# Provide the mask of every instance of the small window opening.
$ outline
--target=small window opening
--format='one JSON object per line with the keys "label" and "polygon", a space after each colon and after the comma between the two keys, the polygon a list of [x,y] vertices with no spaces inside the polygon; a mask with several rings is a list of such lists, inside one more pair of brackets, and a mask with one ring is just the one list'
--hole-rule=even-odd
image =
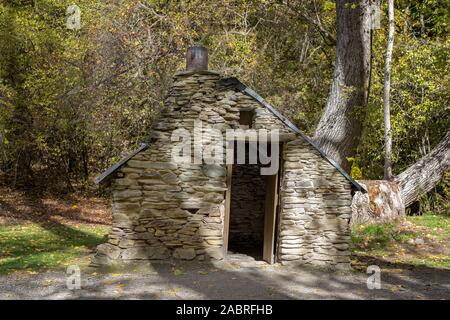
{"label": "small window opening", "polygon": [[190,209],[185,209],[192,214],[196,214],[199,210],[198,208],[188,208]]}
{"label": "small window opening", "polygon": [[239,123],[242,129],[248,129],[252,127],[253,118],[254,114],[254,111],[250,110],[252,111],[240,111],[239,118]]}

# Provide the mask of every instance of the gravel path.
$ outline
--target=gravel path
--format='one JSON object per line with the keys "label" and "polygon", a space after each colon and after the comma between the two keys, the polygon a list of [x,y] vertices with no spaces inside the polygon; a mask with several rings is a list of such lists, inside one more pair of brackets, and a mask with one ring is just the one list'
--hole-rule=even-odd
{"label": "gravel path", "polygon": [[17,273],[0,277],[0,299],[450,299],[450,270],[430,269],[404,269],[382,268],[381,279],[381,290],[368,290],[366,283],[368,274],[354,271],[344,272],[329,272],[308,268],[287,268],[276,265],[270,266],[260,262],[236,261],[230,260],[216,263],[193,263],[161,264],[129,266],[127,271],[102,271],[96,268],[85,268],[81,273],[81,288],[77,290],[69,290],[66,285],[67,275],[64,271],[54,271],[35,274]]}

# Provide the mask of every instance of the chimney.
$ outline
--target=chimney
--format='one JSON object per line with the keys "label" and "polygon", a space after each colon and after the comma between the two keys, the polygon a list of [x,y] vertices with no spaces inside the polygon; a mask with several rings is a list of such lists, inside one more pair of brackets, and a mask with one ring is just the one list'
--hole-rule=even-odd
{"label": "chimney", "polygon": [[193,46],[188,48],[186,55],[186,70],[189,71],[207,71],[208,69],[208,49],[202,46]]}

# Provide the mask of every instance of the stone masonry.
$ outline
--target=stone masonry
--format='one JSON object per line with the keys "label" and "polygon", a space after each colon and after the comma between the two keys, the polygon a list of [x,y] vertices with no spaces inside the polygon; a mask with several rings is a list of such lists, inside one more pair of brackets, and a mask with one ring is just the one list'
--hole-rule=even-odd
{"label": "stone masonry", "polygon": [[283,153],[284,164],[283,169],[283,177],[280,191],[281,197],[280,220],[278,246],[278,260],[284,262],[307,263],[322,265],[334,266],[345,269],[349,267],[349,258],[350,254],[349,247],[350,240],[349,227],[349,221],[351,217],[351,190],[349,182],[332,166],[328,162],[324,161],[318,152],[302,140],[297,140],[286,143]]}
{"label": "stone masonry", "polygon": [[[212,71],[190,72],[184,71],[175,74],[159,120],[149,131],[150,147],[136,155],[117,171],[112,180],[112,226],[107,243],[99,245],[93,262],[99,264],[108,264],[121,261],[170,259],[201,260],[224,258],[223,243],[226,185],[226,165],[222,163],[208,164],[204,162],[196,164],[178,163],[172,160],[172,149],[180,141],[172,141],[172,132],[177,129],[184,129],[193,134],[195,120],[199,120],[224,134],[226,129],[243,127],[239,124],[240,111],[253,111],[252,129],[278,129],[283,142],[279,216],[276,256],[278,262],[317,264],[344,267],[349,265],[349,229],[348,224],[351,213],[351,185],[333,166],[320,156],[319,152],[294,134],[281,121],[253,98],[235,89],[223,88],[219,85],[220,74]],[[218,138],[204,129],[202,140],[205,148]]]}
{"label": "stone masonry", "polygon": [[232,249],[232,246],[246,246],[259,245],[262,251],[264,223],[266,187],[265,176],[260,175],[260,166],[249,164],[236,164],[233,169],[232,182],[231,210],[229,232],[229,248]]}

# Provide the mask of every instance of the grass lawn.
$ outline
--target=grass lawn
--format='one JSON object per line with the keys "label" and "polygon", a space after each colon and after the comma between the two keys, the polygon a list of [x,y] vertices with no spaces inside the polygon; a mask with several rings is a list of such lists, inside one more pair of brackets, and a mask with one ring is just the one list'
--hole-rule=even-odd
{"label": "grass lawn", "polygon": [[[61,269],[73,264],[85,267],[89,262],[89,255],[98,244],[105,242],[109,227],[104,224],[97,224],[67,221],[63,222],[42,223],[30,222],[24,224],[8,225],[0,225],[0,275],[18,271],[34,273],[46,270]],[[421,266],[435,268],[450,268],[450,216],[427,214],[429,215],[407,217],[405,222],[392,224],[378,225],[363,225],[352,231],[352,249],[353,253],[352,264],[355,269],[365,270],[368,264],[390,263],[402,268],[416,267]]]}
{"label": "grass lawn", "polygon": [[106,241],[108,227],[103,225],[81,224],[49,224],[42,226],[36,223],[27,223],[27,224],[11,226],[0,226],[0,274],[5,274],[15,271],[36,272],[48,269],[58,269],[74,264],[81,266],[89,263],[88,255],[96,245]]}
{"label": "grass lawn", "polygon": [[407,217],[403,223],[395,223],[380,225],[362,225],[352,231],[352,235],[353,252],[354,258],[353,263],[358,269],[358,263],[368,258],[375,258],[386,262],[404,266],[416,266],[436,268],[450,268],[450,216],[444,215],[425,214],[421,216],[413,216]]}

